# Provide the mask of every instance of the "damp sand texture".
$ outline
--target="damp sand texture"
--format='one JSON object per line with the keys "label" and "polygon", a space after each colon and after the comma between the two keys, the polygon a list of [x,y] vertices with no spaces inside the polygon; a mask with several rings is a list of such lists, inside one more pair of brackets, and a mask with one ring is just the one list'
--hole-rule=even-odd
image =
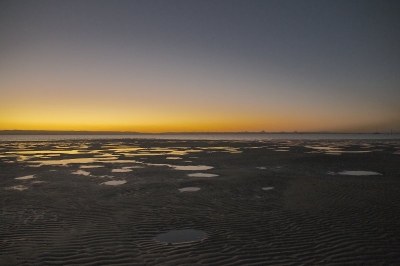
{"label": "damp sand texture", "polygon": [[[128,140],[55,141],[39,142],[0,142],[0,265],[303,265],[355,265],[400,265],[400,155],[396,153],[400,144],[398,140],[308,141],[204,141]],[[325,150],[338,147],[344,151],[351,150],[334,156],[327,154]],[[368,173],[344,171],[369,171],[380,175],[345,175],[337,173]],[[177,155],[183,159],[173,160],[167,158]],[[321,152],[314,147],[329,147]],[[286,153],[275,150],[284,147]]]}

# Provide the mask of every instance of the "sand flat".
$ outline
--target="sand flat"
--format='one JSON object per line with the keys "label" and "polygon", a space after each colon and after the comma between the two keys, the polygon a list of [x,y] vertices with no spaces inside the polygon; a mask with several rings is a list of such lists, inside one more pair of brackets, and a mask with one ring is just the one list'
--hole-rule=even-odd
{"label": "sand flat", "polygon": [[206,233],[202,231],[193,229],[185,229],[181,230],[175,230],[157,235],[154,239],[154,240],[166,243],[178,244],[185,243],[195,242],[203,240],[206,237]]}
{"label": "sand flat", "polygon": [[[342,265],[399,265],[400,235],[400,174],[399,155],[394,153],[400,145],[400,140],[340,140],[332,141],[302,140],[287,142],[278,140],[264,141],[203,141],[199,140],[173,141],[149,139],[127,140],[87,140],[84,145],[79,141],[15,142],[0,142],[0,149],[8,156],[0,158],[0,198],[2,203],[0,214],[0,265],[231,265],[325,265],[329,264]],[[111,149],[119,149],[133,153],[141,151],[152,154],[174,152],[182,153],[180,162],[179,167],[194,154],[182,154],[191,149],[202,150],[188,166],[206,166],[207,170],[189,169],[179,171],[166,162],[166,156],[147,156],[142,164],[118,154],[115,159],[95,159],[91,151],[101,154],[109,154]],[[80,151],[62,153],[54,160],[60,163],[31,168],[32,160],[10,160],[21,148],[33,152],[42,149],[54,155],[60,148]],[[381,150],[365,153],[342,153],[339,157],[326,154],[326,149],[311,149],[306,146],[339,148],[345,151],[360,151],[377,147]],[[350,176],[337,174],[341,171],[369,170],[383,175]],[[196,178],[188,175],[196,173],[218,175],[218,178]],[[113,169],[134,169],[134,173],[115,173],[115,177],[109,176]],[[229,147],[242,153],[232,153],[214,147]],[[287,152],[277,152],[273,149],[290,145]],[[35,179],[14,179],[29,176],[40,177],[40,183]],[[104,179],[84,178],[83,172]],[[81,165],[63,163],[83,161]],[[307,153],[312,150],[324,152]]]}

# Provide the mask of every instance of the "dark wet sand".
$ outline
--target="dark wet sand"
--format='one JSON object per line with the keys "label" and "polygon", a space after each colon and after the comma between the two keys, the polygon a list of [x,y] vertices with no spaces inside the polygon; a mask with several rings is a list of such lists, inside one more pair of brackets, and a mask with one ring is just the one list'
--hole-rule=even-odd
{"label": "dark wet sand", "polygon": [[[30,142],[0,142],[1,211],[0,216],[0,265],[299,265],[303,264],[314,265],[400,265],[400,153],[400,141],[273,141],[267,142],[128,140],[104,140],[98,141]],[[207,234],[201,241],[178,244],[158,242],[155,236],[172,230],[197,229]],[[38,161],[71,159],[91,158],[96,162],[60,165],[47,165]],[[373,171],[383,174],[375,176],[352,176],[336,174],[343,171]],[[333,155],[308,146],[339,146],[344,153]],[[213,166],[208,170],[178,170],[167,165],[196,166]],[[189,177],[188,173],[207,173],[219,175],[215,177]],[[199,191],[181,192],[179,188],[198,187]],[[101,183],[122,180],[127,182],[116,186]],[[50,151],[51,156],[42,159],[39,151]],[[107,157],[109,161],[97,162],[99,156]],[[94,168],[79,168],[83,165],[96,165]],[[113,169],[131,169],[132,171],[113,171]],[[172,161],[166,157],[181,157]],[[274,187],[268,191],[261,188]],[[128,149],[121,152],[118,147]],[[35,177],[18,179],[31,175]]]}

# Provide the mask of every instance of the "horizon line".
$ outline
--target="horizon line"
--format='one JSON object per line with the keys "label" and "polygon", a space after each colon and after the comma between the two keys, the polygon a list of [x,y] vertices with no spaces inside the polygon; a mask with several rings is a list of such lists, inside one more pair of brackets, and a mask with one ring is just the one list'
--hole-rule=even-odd
{"label": "horizon line", "polygon": [[91,134],[103,134],[108,135],[119,134],[126,135],[133,134],[137,135],[144,134],[154,135],[169,134],[398,134],[400,133],[392,130],[388,132],[355,132],[333,131],[263,131],[265,130],[257,131],[177,131],[155,132],[122,131],[102,130],[24,130],[14,129],[12,130],[0,130],[0,135],[53,135],[51,134],[58,135],[66,134],[64,135]]}

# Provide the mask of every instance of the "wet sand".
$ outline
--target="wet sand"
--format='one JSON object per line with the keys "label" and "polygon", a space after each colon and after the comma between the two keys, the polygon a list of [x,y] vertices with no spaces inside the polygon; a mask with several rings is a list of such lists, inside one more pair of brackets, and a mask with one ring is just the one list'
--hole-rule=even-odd
{"label": "wet sand", "polygon": [[400,265],[400,140],[322,140],[249,141],[111,140],[44,142],[0,142],[1,211],[0,216],[0,265],[302,265],[358,265]]}

